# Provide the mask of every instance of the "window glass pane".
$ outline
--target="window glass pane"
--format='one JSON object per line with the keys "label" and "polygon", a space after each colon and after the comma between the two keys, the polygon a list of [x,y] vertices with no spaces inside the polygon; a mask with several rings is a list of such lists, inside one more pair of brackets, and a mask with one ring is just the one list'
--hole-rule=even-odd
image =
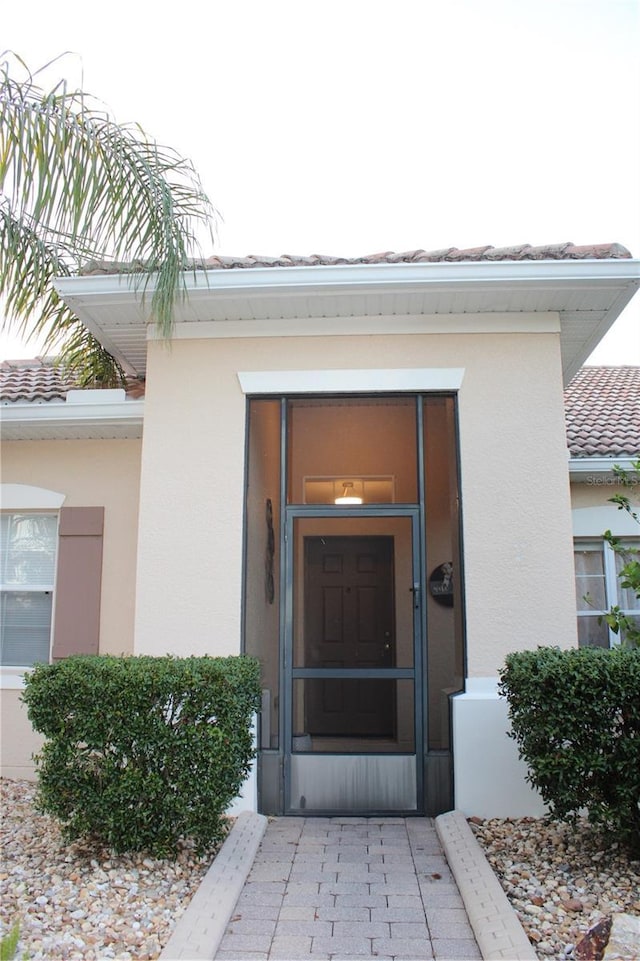
{"label": "window glass pane", "polygon": [[602,547],[580,546],[574,552],[576,583],[576,599],[577,609],[581,611],[596,610],[602,611],[607,608],[605,585],[604,564]]}
{"label": "window glass pane", "polygon": [[[625,611],[640,610],[640,599],[637,598],[632,588],[623,588],[619,579],[617,585],[617,591],[618,605]],[[629,545],[630,550],[624,554],[616,552],[615,559],[616,573],[619,575],[622,568],[628,563],[635,561],[640,561],[640,556],[636,547]]]}
{"label": "window glass pane", "polygon": [[[351,492],[361,498],[363,503],[417,503],[416,403],[412,397],[390,397],[301,399],[288,402],[288,503],[335,504],[336,497]],[[352,487],[344,491],[345,482]]]}
{"label": "window glass pane", "polygon": [[279,650],[280,535],[280,400],[250,400],[249,408],[246,510],[246,536],[244,649],[246,653],[259,659],[261,666],[261,679],[263,695],[260,736],[262,749],[278,748]]}
{"label": "window glass pane", "polygon": [[37,662],[48,662],[49,656],[51,625],[52,597],[51,592],[19,592],[7,591],[0,596],[0,664],[7,666],[29,666]]}
{"label": "window glass pane", "polygon": [[610,644],[610,638],[608,626],[604,620],[599,625],[599,618],[596,614],[592,616],[578,616],[578,638],[579,646],[598,647],[609,648]]}
{"label": "window glass pane", "polygon": [[427,622],[428,750],[450,750],[450,695],[464,687],[464,658],[460,571],[459,496],[457,477],[456,415],[454,397],[427,397],[423,401],[425,472],[427,588]]}
{"label": "window glass pane", "polygon": [[15,585],[28,586],[35,585],[52,587],[54,582],[57,524],[57,516],[37,513],[18,513],[14,514],[1,514],[0,521],[1,560],[0,576],[3,586]]}
{"label": "window glass pane", "polygon": [[635,630],[640,631],[640,616],[632,616],[629,618]]}

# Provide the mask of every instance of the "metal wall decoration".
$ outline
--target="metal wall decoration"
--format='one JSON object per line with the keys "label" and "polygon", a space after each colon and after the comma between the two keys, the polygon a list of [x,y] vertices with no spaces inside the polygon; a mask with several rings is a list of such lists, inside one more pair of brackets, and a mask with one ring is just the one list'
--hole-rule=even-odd
{"label": "metal wall decoration", "polygon": [[453,607],[454,600],[453,595],[453,566],[452,562],[447,562],[440,565],[433,570],[429,578],[429,590],[435,601],[444,606]]}
{"label": "metal wall decoration", "polygon": [[274,571],[275,541],[275,537],[273,521],[273,508],[272,501],[269,497],[266,501],[266,507],[267,543],[265,553],[265,590],[267,602],[273,605],[275,596]]}

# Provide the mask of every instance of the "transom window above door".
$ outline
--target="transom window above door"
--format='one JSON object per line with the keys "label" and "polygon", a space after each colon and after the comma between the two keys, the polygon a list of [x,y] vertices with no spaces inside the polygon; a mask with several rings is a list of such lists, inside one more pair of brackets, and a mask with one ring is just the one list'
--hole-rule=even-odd
{"label": "transom window above door", "polygon": [[386,395],[369,397],[302,398],[287,401],[288,460],[288,504],[332,504],[340,506],[340,498],[359,498],[363,504],[416,504],[418,498],[417,418],[415,397]]}

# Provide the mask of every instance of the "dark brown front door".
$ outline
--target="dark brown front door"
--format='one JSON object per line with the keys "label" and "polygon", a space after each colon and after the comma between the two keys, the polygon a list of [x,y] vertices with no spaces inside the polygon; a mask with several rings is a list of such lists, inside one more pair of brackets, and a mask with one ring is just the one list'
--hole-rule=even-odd
{"label": "dark brown front door", "polygon": [[[305,663],[307,667],[360,669],[394,667],[394,538],[387,536],[309,536],[304,538],[305,576],[304,629]],[[306,729],[312,736],[394,738],[395,686],[394,681],[352,678],[317,679],[310,684],[306,701]]]}

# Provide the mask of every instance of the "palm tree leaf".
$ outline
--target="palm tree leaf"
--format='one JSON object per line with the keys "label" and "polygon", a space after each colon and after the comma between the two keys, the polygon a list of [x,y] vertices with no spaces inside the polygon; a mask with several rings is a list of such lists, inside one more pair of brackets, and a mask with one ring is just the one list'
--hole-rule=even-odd
{"label": "palm tree leaf", "polygon": [[[190,161],[149,138],[137,124],[117,125],[102,105],[92,97],[60,80],[48,90],[41,89],[20,59],[4,54],[0,66],[0,288],[9,308],[9,323],[33,324],[35,330],[42,331],[50,321],[68,332],[67,317],[52,287],[54,277],[79,272],[88,261],[131,262],[142,268],[140,281],[145,289],[152,272],[155,282],[150,311],[164,336],[171,334],[175,298],[185,293],[185,270],[201,255],[196,236],[205,231],[213,244],[213,230],[217,215]],[[19,80],[11,74],[17,62],[23,74]],[[86,341],[76,337],[75,358]]]}

